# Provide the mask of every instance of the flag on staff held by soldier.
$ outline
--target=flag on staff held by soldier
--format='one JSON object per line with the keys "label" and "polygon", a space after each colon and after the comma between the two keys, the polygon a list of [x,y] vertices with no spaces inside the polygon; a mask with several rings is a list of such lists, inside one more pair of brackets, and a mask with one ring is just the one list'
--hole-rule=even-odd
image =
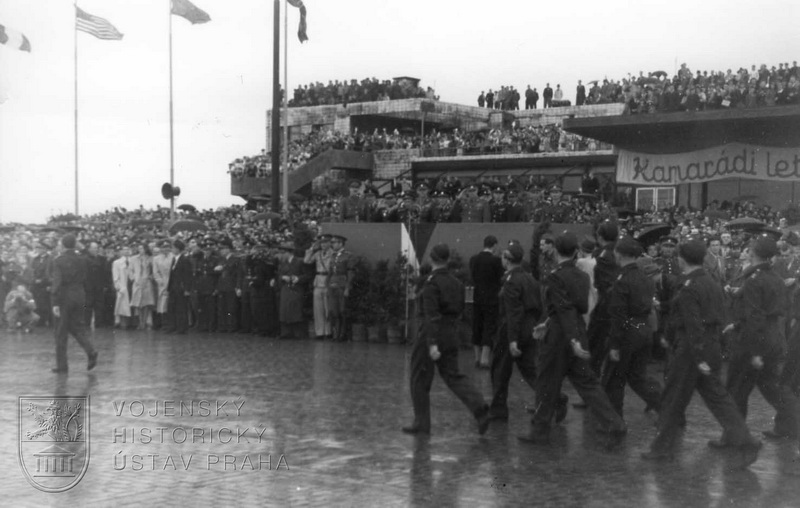
{"label": "flag on staff held by soldier", "polygon": [[24,34],[11,29],[6,28],[5,26],[0,24],[0,43],[14,49],[30,52],[31,50],[30,42]]}
{"label": "flag on staff held by soldier", "polygon": [[211,19],[208,13],[199,8],[187,0],[172,0],[171,7],[171,14],[182,17],[194,24],[200,24],[208,22]]}
{"label": "flag on staff held by soldier", "polygon": [[76,6],[76,29],[104,40],[121,40],[123,36],[108,20],[87,13]]}
{"label": "flag on staff held by soldier", "polygon": [[289,4],[295,7],[300,9],[300,19],[298,31],[298,37],[301,43],[305,42],[308,38],[306,33],[307,29],[306,15],[307,11],[302,0],[287,0]]}

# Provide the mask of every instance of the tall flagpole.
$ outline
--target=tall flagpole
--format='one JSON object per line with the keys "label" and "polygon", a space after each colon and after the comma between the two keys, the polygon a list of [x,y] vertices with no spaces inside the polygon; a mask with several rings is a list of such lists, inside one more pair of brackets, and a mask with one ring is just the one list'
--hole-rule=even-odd
{"label": "tall flagpole", "polygon": [[[169,124],[170,146],[170,184],[174,189],[174,145],[173,122],[173,81],[172,48],[172,9],[171,0],[167,0],[169,24]],[[174,219],[175,211],[175,200],[174,196],[170,198],[170,216]]]}
{"label": "tall flagpole", "polygon": [[278,213],[280,210],[280,190],[281,185],[280,176],[280,147],[281,143],[280,128],[280,77],[279,73],[280,45],[280,5],[279,0],[274,0],[273,27],[273,98],[271,116],[271,211]]}
{"label": "tall flagpole", "polygon": [[74,166],[74,202],[74,211],[75,215],[79,215],[79,192],[78,188],[79,182],[79,163],[78,140],[78,75],[77,24],[77,0],[74,0],[74,7],[73,19],[74,29],[74,137],[74,153],[75,157]]}
{"label": "tall flagpole", "polygon": [[289,208],[289,137],[288,112],[288,95],[289,91],[288,76],[288,1],[284,0],[284,81],[283,85],[284,89],[283,101],[284,111],[284,156],[282,189],[282,194],[284,197],[284,210],[288,212]]}

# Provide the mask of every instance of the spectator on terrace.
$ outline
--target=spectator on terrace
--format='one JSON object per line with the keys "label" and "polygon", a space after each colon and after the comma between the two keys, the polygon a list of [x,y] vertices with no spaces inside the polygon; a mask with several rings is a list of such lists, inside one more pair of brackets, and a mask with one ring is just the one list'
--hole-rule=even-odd
{"label": "spectator on terrace", "polygon": [[564,100],[563,99],[563,91],[560,87],[560,84],[557,84],[557,87],[554,93],[554,99],[558,101]]}
{"label": "spectator on terrace", "polygon": [[486,102],[486,98],[483,91],[482,90],[477,100],[478,102],[478,106],[482,108],[485,106]]}
{"label": "spectator on terrace", "polygon": [[546,109],[552,107],[553,91],[548,82],[543,92],[543,97],[544,101],[543,108]]}
{"label": "spectator on terrace", "polygon": [[582,106],[586,101],[586,90],[584,85],[582,85],[582,81],[579,79],[576,91],[576,106]]}

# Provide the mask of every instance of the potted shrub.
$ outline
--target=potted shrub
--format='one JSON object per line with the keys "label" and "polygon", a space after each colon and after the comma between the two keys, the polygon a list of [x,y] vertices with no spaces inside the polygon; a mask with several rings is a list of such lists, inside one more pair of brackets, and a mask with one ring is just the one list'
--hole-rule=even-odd
{"label": "potted shrub", "polygon": [[409,274],[407,258],[400,252],[393,264],[389,265],[383,285],[383,289],[380,301],[384,308],[387,327],[387,342],[395,344],[405,343],[405,338],[401,325],[406,320],[407,286]]}

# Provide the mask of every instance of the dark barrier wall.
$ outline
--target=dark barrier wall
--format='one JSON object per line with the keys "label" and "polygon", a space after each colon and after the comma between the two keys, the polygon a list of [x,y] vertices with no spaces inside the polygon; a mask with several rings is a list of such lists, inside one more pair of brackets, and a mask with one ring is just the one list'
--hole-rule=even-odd
{"label": "dark barrier wall", "polygon": [[373,262],[380,260],[394,260],[401,250],[401,241],[403,224],[395,223],[390,224],[376,223],[323,223],[321,227],[324,234],[339,234],[348,238],[345,249],[357,255],[362,255]]}
{"label": "dark barrier wall", "polygon": [[[494,235],[499,241],[498,246],[503,247],[512,239],[519,240],[524,248],[527,260],[531,246],[534,226],[530,224],[506,223],[446,223],[433,225],[433,231],[419,231],[415,239],[415,228],[410,231],[410,240],[417,250],[417,256],[421,263],[430,262],[428,255],[431,248],[439,243],[446,243],[466,260],[482,249],[484,238],[488,235]],[[347,249],[356,254],[363,255],[373,262],[383,259],[393,260],[401,250],[402,224],[350,223],[323,223],[322,232],[333,234],[341,234],[348,238]],[[555,235],[567,229],[581,237],[592,232],[592,224],[552,224],[550,229]]]}
{"label": "dark barrier wall", "polygon": [[[424,254],[421,258],[421,263],[430,263],[428,255],[432,247],[440,243],[447,243],[451,249],[458,251],[462,258],[466,260],[483,249],[483,241],[486,236],[493,235],[498,239],[499,254],[511,239],[518,240],[523,245],[527,261],[532,243],[534,225],[528,224],[504,223],[457,223],[438,225],[430,239]],[[592,234],[592,224],[551,224],[550,231],[557,234],[569,229],[580,237],[586,234]]]}

